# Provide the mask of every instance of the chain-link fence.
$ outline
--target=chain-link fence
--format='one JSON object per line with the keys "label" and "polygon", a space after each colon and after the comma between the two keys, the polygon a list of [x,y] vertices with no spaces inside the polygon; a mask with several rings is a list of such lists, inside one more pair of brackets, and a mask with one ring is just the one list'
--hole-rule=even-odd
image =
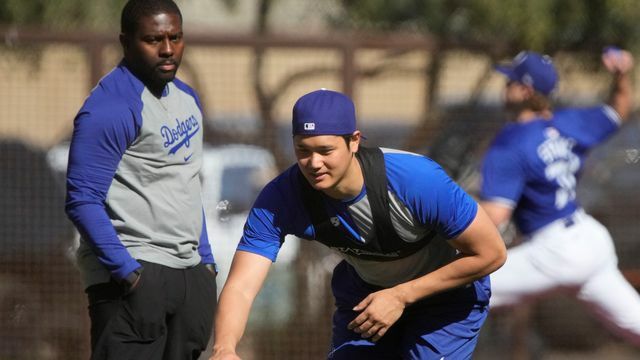
{"label": "chain-link fence", "polygon": [[[490,59],[470,51],[459,50],[443,52],[438,82],[431,82],[427,70],[433,62],[430,40],[423,38],[357,38],[348,36],[338,39],[269,37],[263,38],[216,36],[187,37],[187,50],[178,76],[196,88],[204,103],[209,156],[205,156],[206,208],[215,255],[226,267],[240,233],[247,206],[267,179],[293,160],[288,120],[294,100],[302,94],[321,87],[343,90],[353,96],[358,110],[359,124],[370,144],[407,149],[427,154],[441,163],[471,194],[477,191],[477,164],[487,143],[505,120],[499,105],[504,79],[492,73]],[[95,82],[120,60],[120,51],[115,38],[87,34],[70,36],[38,32],[21,33],[6,31],[0,64],[0,152],[2,201],[0,235],[0,359],[87,359],[89,326],[85,298],[72,258],[77,234],[63,213],[66,148],[74,115]],[[244,359],[321,359],[327,354],[333,306],[328,280],[337,257],[318,245],[296,239],[289,239],[254,307],[240,351]],[[583,355],[603,351],[624,356],[640,355],[611,337],[570,300],[560,297],[520,311],[517,316],[498,314],[490,318],[478,348],[477,358],[502,358],[507,354],[537,354],[542,358],[559,349],[572,349]],[[580,190],[585,207],[608,227],[615,239],[622,269],[631,277],[640,266],[637,238],[640,228],[640,200],[635,191],[640,179],[640,124],[635,120],[593,154],[585,168],[585,179]],[[563,78],[558,99],[560,103],[589,103],[602,97],[607,89],[606,75],[581,66],[571,55],[557,58]],[[242,194],[232,191],[241,180],[251,179]],[[248,158],[263,159],[251,163]]]}

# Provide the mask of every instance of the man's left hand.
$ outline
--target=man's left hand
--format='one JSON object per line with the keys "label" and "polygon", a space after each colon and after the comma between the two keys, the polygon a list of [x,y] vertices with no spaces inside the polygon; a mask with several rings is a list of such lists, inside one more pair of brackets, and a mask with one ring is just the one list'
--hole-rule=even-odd
{"label": "man's left hand", "polygon": [[389,288],[370,294],[352,310],[362,312],[352,321],[348,325],[348,329],[352,330],[360,334],[364,338],[370,338],[374,342],[380,339],[388,330],[400,317],[404,310],[406,305],[397,289]]}
{"label": "man's left hand", "polygon": [[215,278],[217,275],[217,273],[216,268],[214,264],[205,264],[205,268],[213,274]]}

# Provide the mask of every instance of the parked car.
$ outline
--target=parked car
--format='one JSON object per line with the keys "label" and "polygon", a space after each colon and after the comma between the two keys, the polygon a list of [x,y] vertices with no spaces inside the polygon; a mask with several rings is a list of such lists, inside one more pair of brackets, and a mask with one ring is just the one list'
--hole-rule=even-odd
{"label": "parked car", "polygon": [[[220,292],[228,274],[233,256],[241,236],[246,217],[261,189],[277,174],[277,170],[274,157],[268,150],[257,146],[240,144],[233,144],[215,147],[205,147],[203,154],[202,181],[204,204],[209,238],[211,243],[219,272],[217,276],[218,292]],[[277,326],[288,321],[292,314],[296,279],[292,265],[297,255],[301,240],[291,237],[286,239],[281,251],[269,274],[262,292],[255,301],[253,313],[258,315],[252,317],[252,326],[258,327],[267,326]]]}

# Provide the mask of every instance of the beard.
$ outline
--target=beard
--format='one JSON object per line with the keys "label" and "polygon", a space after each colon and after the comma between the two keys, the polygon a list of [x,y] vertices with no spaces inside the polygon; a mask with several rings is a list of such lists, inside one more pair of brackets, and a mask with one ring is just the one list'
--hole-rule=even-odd
{"label": "beard", "polygon": [[505,104],[505,109],[510,116],[516,116],[524,111],[531,111],[537,113],[545,113],[551,111],[551,107],[550,102],[548,98],[540,94],[537,94],[533,96],[521,101],[507,101]]}
{"label": "beard", "polygon": [[511,101],[507,101],[505,104],[504,108],[508,115],[512,117],[517,116],[519,113],[528,108],[527,103],[526,101],[517,101],[519,102]]}

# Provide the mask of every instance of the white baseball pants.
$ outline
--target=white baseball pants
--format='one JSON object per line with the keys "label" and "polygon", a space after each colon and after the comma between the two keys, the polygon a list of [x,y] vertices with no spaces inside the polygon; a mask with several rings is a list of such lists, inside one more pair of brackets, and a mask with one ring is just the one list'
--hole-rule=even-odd
{"label": "white baseball pants", "polygon": [[636,345],[640,347],[640,297],[636,291],[626,280],[617,267],[618,260],[610,234],[604,226],[580,209],[572,217],[570,221],[558,220],[533,233],[524,244],[509,249],[506,264],[491,275],[492,294],[490,307],[509,306],[562,290],[572,293],[599,319],[611,330]]}

